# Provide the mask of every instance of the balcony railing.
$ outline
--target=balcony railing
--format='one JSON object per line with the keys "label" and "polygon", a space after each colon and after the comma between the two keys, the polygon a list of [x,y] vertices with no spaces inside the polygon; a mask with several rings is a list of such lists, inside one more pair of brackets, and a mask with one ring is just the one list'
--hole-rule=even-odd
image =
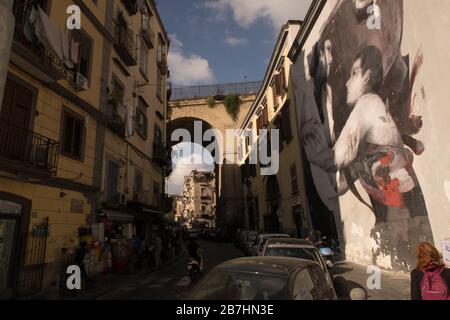
{"label": "balcony railing", "polygon": [[109,110],[108,111],[108,115],[110,119],[108,125],[111,130],[123,138],[125,134],[126,108],[119,102],[119,99],[111,95],[108,99]]}
{"label": "balcony railing", "polygon": [[169,166],[170,163],[171,165],[171,161],[169,151],[164,145],[157,144],[153,144],[153,161],[158,165],[162,167],[165,166]]}
{"label": "balcony railing", "polygon": [[203,98],[217,95],[238,94],[242,95],[245,94],[254,94],[258,93],[262,84],[261,80],[256,82],[247,82],[233,83],[213,85],[202,86],[176,87],[172,88],[171,101],[188,99]]}
{"label": "balcony railing", "polygon": [[114,27],[113,33],[114,31],[115,42],[114,46],[117,52],[123,61],[127,66],[133,66],[137,65],[137,50],[134,33],[131,29],[127,27],[124,23],[119,21],[120,17],[119,20],[114,20],[113,29]]}
{"label": "balcony railing", "polygon": [[[42,44],[37,39],[33,33],[31,42],[25,35],[24,30],[26,20],[28,16],[25,9],[29,1],[15,1],[14,6],[15,26],[13,52],[14,53],[11,58],[15,63],[31,73],[36,69],[35,75],[40,79],[46,82],[50,82],[57,81],[61,79],[67,78],[67,70],[62,61]],[[14,54],[18,55],[17,58]]]}
{"label": "balcony railing", "polygon": [[53,140],[31,131],[12,124],[4,120],[0,120],[0,158],[3,163],[8,162],[11,166],[18,167],[28,167],[31,169],[36,169],[56,176],[59,154],[59,143]]}

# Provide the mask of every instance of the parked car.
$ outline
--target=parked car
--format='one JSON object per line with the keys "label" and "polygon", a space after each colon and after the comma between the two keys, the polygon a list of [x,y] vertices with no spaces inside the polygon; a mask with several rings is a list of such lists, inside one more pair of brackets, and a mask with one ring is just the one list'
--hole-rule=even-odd
{"label": "parked car", "polygon": [[256,231],[251,231],[247,233],[245,238],[243,242],[243,250],[246,256],[251,256],[251,249],[258,235],[258,232]]}
{"label": "parked car", "polygon": [[291,238],[291,236],[287,234],[278,234],[264,233],[258,235],[252,247],[249,251],[251,256],[257,256],[261,255],[266,241],[271,238]]}
{"label": "parked car", "polygon": [[324,260],[319,250],[311,241],[298,239],[280,238],[273,238],[267,240],[263,250],[262,256],[274,256],[295,258],[314,261],[320,266],[327,275],[332,282],[332,278],[328,270],[327,264]]}
{"label": "parked car", "polygon": [[232,260],[219,265],[206,275],[194,288],[190,295],[189,300],[337,300],[337,296],[332,284],[326,276],[321,267],[313,261],[282,257],[252,257]]}

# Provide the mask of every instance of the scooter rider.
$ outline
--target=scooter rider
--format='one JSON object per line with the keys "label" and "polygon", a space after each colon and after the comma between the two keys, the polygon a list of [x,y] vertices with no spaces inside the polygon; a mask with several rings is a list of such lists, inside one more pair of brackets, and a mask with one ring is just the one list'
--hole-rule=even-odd
{"label": "scooter rider", "polygon": [[191,258],[197,261],[200,266],[202,266],[202,259],[200,247],[195,241],[194,239],[191,239],[191,241],[187,247],[189,258]]}

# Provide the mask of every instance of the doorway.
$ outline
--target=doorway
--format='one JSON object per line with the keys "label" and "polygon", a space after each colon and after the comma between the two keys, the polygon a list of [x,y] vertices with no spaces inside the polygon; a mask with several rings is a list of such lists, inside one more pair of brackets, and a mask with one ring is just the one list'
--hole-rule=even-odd
{"label": "doorway", "polygon": [[12,297],[15,293],[19,273],[18,272],[23,264],[27,237],[30,214],[31,204],[29,200],[10,194],[0,192],[0,298],[7,298]]}

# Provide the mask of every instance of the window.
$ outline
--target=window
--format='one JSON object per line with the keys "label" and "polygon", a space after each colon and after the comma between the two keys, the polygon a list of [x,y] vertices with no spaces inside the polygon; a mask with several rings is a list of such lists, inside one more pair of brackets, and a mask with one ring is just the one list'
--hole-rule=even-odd
{"label": "window", "polygon": [[84,31],[80,30],[72,30],[70,34],[70,43],[77,43],[79,46],[78,52],[78,56],[76,60],[79,62],[74,65],[74,72],[78,73],[85,77],[86,79],[90,80],[90,73],[92,62],[92,47],[93,49],[92,41]]}
{"label": "window", "polygon": [[290,101],[288,100],[283,108],[281,116],[280,127],[281,138],[283,142],[289,143],[293,139],[291,123],[290,110]]}
{"label": "window", "polygon": [[310,274],[307,269],[302,269],[296,276],[294,281],[293,292],[293,300],[314,300],[315,296],[315,292],[314,283],[312,279]]}
{"label": "window", "polygon": [[148,49],[144,44],[142,40],[141,44],[140,55],[140,71],[141,73],[144,77],[147,82],[148,82]]}
{"label": "window", "polygon": [[[262,112],[257,121],[257,127],[258,131],[262,129],[267,128],[268,124],[268,112],[267,107],[265,107]],[[258,133],[259,135],[259,132]]]}
{"label": "window", "polygon": [[148,135],[148,120],[146,114],[146,108],[141,99],[139,99],[139,105],[136,111],[136,119],[135,117],[136,125],[136,130],[139,135],[142,139],[146,140]]}
{"label": "window", "polygon": [[201,211],[204,212],[206,212],[206,206],[202,205]]}
{"label": "window", "polygon": [[291,181],[291,185],[292,193],[293,194],[297,193],[299,191],[298,188],[298,183],[297,174],[296,165],[297,164],[293,163],[290,168]]}
{"label": "window", "polygon": [[63,110],[62,131],[62,154],[64,155],[81,161],[83,156],[84,141],[85,121],[83,117],[72,112],[68,110]]}
{"label": "window", "polygon": [[156,88],[156,94],[158,99],[162,102],[163,100],[163,95],[162,91],[163,87],[163,77],[161,72],[158,67],[157,71]]}
{"label": "window", "polygon": [[157,62],[159,63],[163,63],[165,62],[164,55],[165,55],[164,48],[164,43],[161,34],[158,34],[158,38],[157,55]]}
{"label": "window", "polygon": [[156,125],[155,124],[154,131],[154,146],[159,148],[162,147],[162,133],[160,128]]}
{"label": "window", "polygon": [[112,101],[114,101],[115,103],[122,104],[123,106],[125,91],[124,92],[124,87],[122,84],[117,78],[113,76],[112,83],[112,92],[110,97]]}
{"label": "window", "polygon": [[160,187],[158,183],[154,182],[153,187],[153,205],[158,208],[159,208],[160,204]]}
{"label": "window", "polygon": [[317,289],[318,298],[320,299],[324,299],[332,292],[331,287],[332,289],[332,284],[328,279],[326,275],[324,270],[318,266],[315,265],[310,267],[310,270]]}
{"label": "window", "polygon": [[119,168],[118,164],[114,161],[109,159],[108,164],[108,173],[107,177],[106,194],[106,201],[112,203],[117,203],[119,199],[118,194],[118,186]]}

